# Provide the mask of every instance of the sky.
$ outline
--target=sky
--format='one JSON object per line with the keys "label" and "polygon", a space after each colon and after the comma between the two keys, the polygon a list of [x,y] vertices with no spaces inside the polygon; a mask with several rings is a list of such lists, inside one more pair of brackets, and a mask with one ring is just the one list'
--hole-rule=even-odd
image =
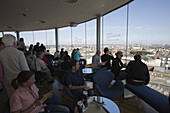
{"label": "sky", "polygon": [[[128,37],[128,43],[131,44],[170,44],[170,0],[135,0],[129,4],[129,16]],[[104,44],[125,44],[126,42],[127,9],[127,5],[123,7],[102,17],[103,22],[103,31],[101,35],[103,37],[100,41]],[[71,28],[69,27],[61,28],[58,30],[59,38],[59,45],[71,45],[82,44],[86,45],[91,44],[96,44],[96,20],[93,20],[88,22],[80,24],[76,27],[72,27],[72,37],[71,34]],[[55,34],[54,29],[50,29],[52,30],[35,31],[35,32],[31,31],[27,32],[21,32],[19,35],[25,39],[26,46],[32,43],[34,44],[38,41],[46,45],[54,45],[55,43]]]}

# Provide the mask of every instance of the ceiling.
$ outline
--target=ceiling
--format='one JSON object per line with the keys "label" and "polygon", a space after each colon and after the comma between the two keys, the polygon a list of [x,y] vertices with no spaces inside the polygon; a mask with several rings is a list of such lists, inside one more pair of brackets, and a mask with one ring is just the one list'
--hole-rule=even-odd
{"label": "ceiling", "polygon": [[61,28],[61,27],[70,26],[72,22],[73,23],[77,23],[77,24],[96,18],[97,15],[104,15],[128,3],[132,1],[133,0],[72,0],[78,2],[74,3],[68,3],[63,1],[71,1],[69,0],[1,0],[0,3],[1,3],[0,10],[0,31],[28,31],[39,30],[52,29],[56,27]]}

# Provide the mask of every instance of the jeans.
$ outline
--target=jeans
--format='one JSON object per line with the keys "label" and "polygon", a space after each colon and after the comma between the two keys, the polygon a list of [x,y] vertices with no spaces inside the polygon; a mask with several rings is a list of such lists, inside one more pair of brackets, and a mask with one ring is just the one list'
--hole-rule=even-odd
{"label": "jeans", "polygon": [[86,59],[81,59],[78,61],[82,63],[83,61],[83,64],[87,65],[86,64]]}
{"label": "jeans", "polygon": [[44,103],[48,106],[46,107],[45,108],[45,112],[42,113],[69,113],[69,108],[65,107],[66,106],[61,105],[59,98],[55,95],[54,95],[50,98],[48,98]]}
{"label": "jeans", "polygon": [[47,107],[45,107],[45,113],[69,113],[69,108],[66,107],[62,105],[47,105]]}

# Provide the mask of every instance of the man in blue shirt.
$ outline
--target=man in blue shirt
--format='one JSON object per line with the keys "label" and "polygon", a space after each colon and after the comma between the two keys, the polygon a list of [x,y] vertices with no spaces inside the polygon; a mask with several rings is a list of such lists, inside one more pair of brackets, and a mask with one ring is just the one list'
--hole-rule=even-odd
{"label": "man in blue shirt", "polygon": [[82,99],[83,95],[83,91],[85,90],[88,91],[88,96],[91,95],[95,94],[94,93],[94,91],[84,85],[84,76],[82,72],[83,67],[84,68],[91,67],[98,65],[105,65],[105,62],[101,63],[92,64],[84,65],[80,66],[78,61],[74,60],[71,60],[70,63],[70,69],[67,74],[65,79],[65,83],[71,91],[74,96],[78,99]]}

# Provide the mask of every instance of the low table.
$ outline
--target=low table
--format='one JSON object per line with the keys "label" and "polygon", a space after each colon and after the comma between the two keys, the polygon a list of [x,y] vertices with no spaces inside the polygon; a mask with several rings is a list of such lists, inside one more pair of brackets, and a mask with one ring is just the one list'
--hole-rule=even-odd
{"label": "low table", "polygon": [[107,98],[98,96],[92,96],[88,98],[88,109],[87,107],[84,111],[84,113],[120,113],[120,111],[117,105],[111,100]]}

